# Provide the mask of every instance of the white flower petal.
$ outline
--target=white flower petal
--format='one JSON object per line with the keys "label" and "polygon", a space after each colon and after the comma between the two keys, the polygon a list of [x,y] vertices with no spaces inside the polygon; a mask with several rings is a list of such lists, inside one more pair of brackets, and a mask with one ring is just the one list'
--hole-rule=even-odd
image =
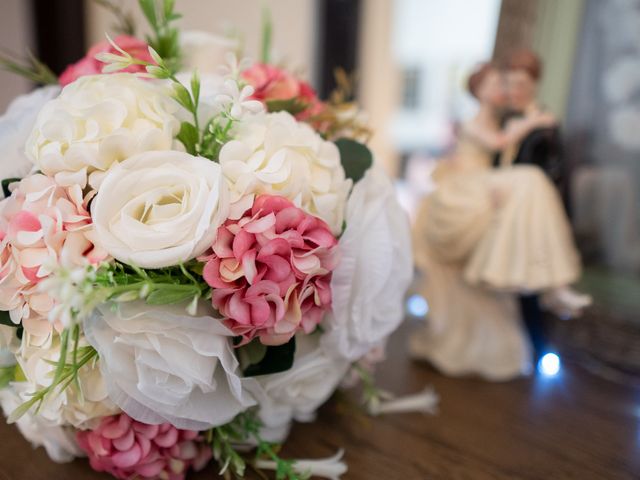
{"label": "white flower petal", "polygon": [[99,351],[101,369],[111,399],[129,415],[139,421],[153,424],[169,422],[178,428],[200,430],[224,424],[241,412],[255,404],[253,397],[247,392],[239,375],[238,363],[233,352],[232,333],[222,324],[221,319],[210,316],[192,316],[185,314],[183,306],[151,307],[139,301],[120,305],[120,310],[114,312],[107,304],[84,322],[87,339]]}
{"label": "white flower petal", "polygon": [[347,204],[346,229],[339,241],[341,259],[332,276],[332,314],[327,317],[327,331],[321,341],[328,352],[353,361],[360,358],[394,331],[403,319],[403,299],[413,275],[413,265],[409,223],[407,216],[398,203],[391,182],[382,171],[373,166],[355,186]]}

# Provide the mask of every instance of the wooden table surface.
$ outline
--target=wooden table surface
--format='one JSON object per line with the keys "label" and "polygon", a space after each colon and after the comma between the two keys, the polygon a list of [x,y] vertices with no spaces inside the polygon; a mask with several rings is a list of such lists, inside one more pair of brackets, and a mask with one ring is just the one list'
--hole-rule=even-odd
{"label": "wooden table surface", "polygon": [[[316,423],[295,426],[283,454],[301,457],[327,456],[344,446],[349,469],[344,480],[411,480],[434,479],[458,480],[545,479],[640,479],[640,392],[593,376],[576,365],[565,364],[560,375],[554,378],[532,377],[502,384],[495,384],[473,379],[454,379],[443,377],[426,365],[414,363],[407,358],[404,347],[407,333],[412,327],[407,325],[390,342],[388,361],[379,370],[380,385],[400,393],[414,392],[429,384],[434,386],[441,398],[440,411],[435,417],[413,414],[394,415],[371,419],[361,416],[345,416],[340,402],[333,400],[323,407]],[[110,477],[92,472],[85,461],[77,460],[71,464],[59,465],[50,462],[42,449],[33,450],[12,427],[2,423],[0,427],[0,479],[48,480],[53,479],[105,479]],[[212,467],[190,477],[195,480],[217,478]]]}

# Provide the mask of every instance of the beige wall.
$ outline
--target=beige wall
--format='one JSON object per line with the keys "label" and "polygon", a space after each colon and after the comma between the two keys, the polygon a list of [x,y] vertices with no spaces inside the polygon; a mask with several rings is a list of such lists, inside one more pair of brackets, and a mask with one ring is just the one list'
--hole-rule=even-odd
{"label": "beige wall", "polygon": [[[306,73],[307,78],[313,78],[315,63],[315,41],[316,35],[315,20],[317,4],[316,0],[177,0],[177,10],[184,15],[180,22],[181,28],[203,30],[212,32],[223,33],[233,27],[244,34],[247,55],[257,59],[260,45],[262,6],[265,5],[271,10],[274,29],[273,45],[275,59],[286,61],[289,66]],[[92,44],[104,39],[104,32],[109,31],[113,21],[111,15],[91,0],[87,0],[87,43]],[[143,26],[145,22],[137,6],[137,0],[122,0],[122,4],[130,11],[135,13],[137,24]]]}
{"label": "beige wall", "polygon": [[392,144],[390,136],[390,122],[399,102],[399,72],[394,60],[392,50],[393,0],[369,0],[363,2],[362,25],[359,47],[359,66],[358,73],[360,89],[360,101],[363,108],[368,114],[373,133],[370,146],[375,153],[376,159],[390,174],[395,175],[397,170],[398,156]]}
{"label": "beige wall", "polygon": [[584,8],[585,0],[538,0],[538,9],[533,41],[533,47],[544,60],[545,68],[542,82],[540,86],[539,97],[542,103],[549,107],[559,118],[564,118],[568,100],[575,55]]}
{"label": "beige wall", "polygon": [[[28,48],[33,49],[32,31],[30,17],[30,2],[23,0],[2,0],[2,14],[0,18],[0,45],[3,51],[12,53],[20,57],[24,56]],[[20,94],[28,92],[32,87],[30,82],[12,73],[0,69],[0,112],[4,112],[13,98]]]}

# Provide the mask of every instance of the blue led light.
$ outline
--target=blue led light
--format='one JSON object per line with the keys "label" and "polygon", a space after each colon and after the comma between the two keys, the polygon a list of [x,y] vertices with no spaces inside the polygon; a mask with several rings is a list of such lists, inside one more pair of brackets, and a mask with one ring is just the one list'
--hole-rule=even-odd
{"label": "blue led light", "polygon": [[407,300],[406,307],[410,315],[417,317],[422,317],[426,316],[429,310],[428,304],[425,298],[418,294],[415,294],[410,296]]}
{"label": "blue led light", "polygon": [[561,363],[560,358],[557,354],[553,353],[547,353],[541,357],[538,363],[537,368],[538,372],[543,375],[548,377],[552,377],[557,375],[560,371],[561,367]]}

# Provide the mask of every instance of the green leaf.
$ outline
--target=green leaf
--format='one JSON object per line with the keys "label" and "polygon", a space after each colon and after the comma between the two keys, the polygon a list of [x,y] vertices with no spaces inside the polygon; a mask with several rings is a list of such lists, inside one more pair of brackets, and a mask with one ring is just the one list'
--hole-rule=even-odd
{"label": "green leaf", "polygon": [[174,98],[184,107],[190,112],[192,113],[195,107],[190,94],[186,87],[179,83],[174,83]]}
{"label": "green leaf", "polygon": [[4,367],[0,367],[0,389],[6,388],[10,382],[14,381],[16,368],[14,365]]}
{"label": "green leaf", "polygon": [[164,3],[164,17],[168,19],[173,15],[173,11],[175,3],[175,0],[164,0],[163,5]]}
{"label": "green leaf", "polygon": [[188,122],[182,122],[180,130],[176,138],[184,145],[188,153],[195,155],[196,153],[196,146],[199,140],[199,133],[195,126]]}
{"label": "green leaf", "polygon": [[262,33],[261,58],[261,62],[266,64],[270,62],[270,58],[272,39],[272,30],[273,30],[270,10],[265,5],[263,9],[262,20]]}
{"label": "green leaf", "polygon": [[5,199],[12,195],[9,189],[9,188],[12,183],[18,182],[22,179],[18,178],[9,178],[5,179],[0,182]]}
{"label": "green leaf", "polygon": [[188,285],[159,285],[146,297],[146,302],[151,305],[159,305],[174,304],[189,300],[195,295],[199,294],[198,289]]}
{"label": "green leaf", "polygon": [[363,144],[354,140],[345,138],[340,138],[335,143],[340,152],[341,162],[347,178],[351,178],[355,183],[359,181],[373,164],[373,157],[371,151]]}
{"label": "green leaf", "polygon": [[192,74],[190,85],[191,85],[191,93],[195,106],[197,107],[199,102],[200,94],[200,79],[197,70]]}
{"label": "green leaf", "polygon": [[139,0],[140,7],[152,28],[156,29],[158,24],[157,19],[155,5],[155,0]]}
{"label": "green leaf", "polygon": [[305,102],[296,97],[288,99],[268,100],[266,102],[267,106],[267,110],[272,113],[274,112],[285,111],[292,115],[296,115],[300,113],[310,106]]}
{"label": "green leaf", "polygon": [[242,370],[246,369],[248,366],[260,363],[266,355],[267,351],[267,347],[258,340],[260,339],[255,339],[245,345],[241,346],[236,349],[236,353]]}
{"label": "green leaf", "polygon": [[249,377],[283,372],[289,370],[293,364],[296,347],[295,336],[290,341],[283,345],[275,346],[267,346],[265,355],[260,362],[248,366],[243,372],[245,377]]}
{"label": "green leaf", "polygon": [[13,327],[18,327],[18,325],[13,322],[10,317],[10,315],[8,311],[0,311],[0,325],[3,325]]}

